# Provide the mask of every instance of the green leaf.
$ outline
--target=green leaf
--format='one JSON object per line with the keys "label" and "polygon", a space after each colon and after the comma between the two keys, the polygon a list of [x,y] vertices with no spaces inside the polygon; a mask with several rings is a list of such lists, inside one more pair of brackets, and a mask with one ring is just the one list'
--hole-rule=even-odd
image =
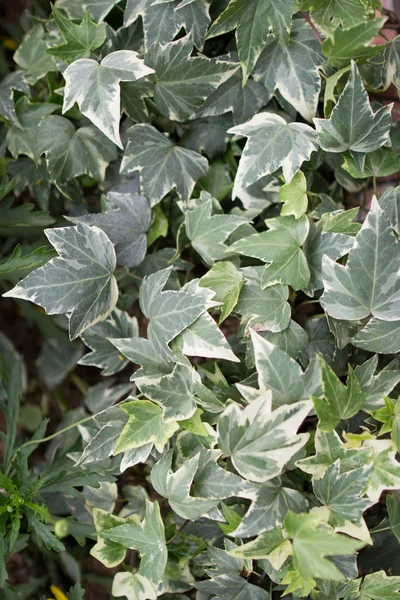
{"label": "green leaf", "polygon": [[178,425],[173,421],[165,423],[162,418],[163,411],[155,404],[146,400],[134,400],[121,405],[122,410],[130,417],[122,431],[114,449],[114,455],[139,447],[152,442],[160,453],[168,440],[178,428]]}
{"label": "green leaf", "polygon": [[197,110],[216,89],[221,84],[238,68],[236,64],[228,61],[220,61],[202,56],[190,57],[193,47],[193,42],[191,36],[163,45],[155,43],[148,50],[146,54],[146,64],[151,67],[150,71],[156,74],[151,78],[155,81],[154,98],[156,105],[162,114],[174,121],[184,121],[194,118]]}
{"label": "green leaf", "polygon": [[115,338],[132,338],[138,336],[138,325],[136,317],[131,317],[125,312],[115,309],[108,318],[85,330],[81,335],[82,341],[90,348],[91,352],[87,353],[78,363],[82,365],[93,366],[103,369],[101,375],[112,375],[120,371],[130,362],[120,354],[115,346],[111,343],[110,339]]}
{"label": "green leaf", "polygon": [[397,368],[397,363],[390,363],[376,374],[375,373],[378,363],[378,356],[375,355],[361,365],[358,365],[355,369],[355,373],[366,396],[365,409],[369,411],[374,410],[384,405],[383,397],[389,395],[400,380],[400,372]]}
{"label": "green leaf", "polygon": [[236,39],[240,61],[242,65],[244,82],[246,82],[267,42],[270,26],[274,35],[281,44],[288,43],[292,15],[296,10],[295,3],[291,0],[283,0],[278,4],[270,0],[251,0],[247,2],[243,0],[231,0],[228,6],[225,10],[212,25],[207,35],[207,39],[229,32],[236,27]]}
{"label": "green leaf", "polygon": [[400,577],[392,576],[387,576],[385,572],[382,570],[370,574],[365,577],[361,585],[360,590],[359,600],[398,600],[400,597]]}
{"label": "green leaf", "polygon": [[152,207],[156,204],[169,192],[175,188],[177,193],[181,200],[188,201],[191,195],[197,180],[205,176],[208,168],[208,161],[198,153],[173,145],[167,137],[149,125],[142,124],[131,127],[128,131],[128,140],[121,166],[121,173],[129,173],[133,171],[139,171],[141,188],[142,192],[148,199]]}
{"label": "green leaf", "polygon": [[305,120],[310,121],[316,115],[321,87],[321,81],[319,70],[323,67],[325,60],[321,51],[321,45],[308,23],[298,18],[293,24],[290,34],[290,41],[287,45],[283,45],[272,39],[269,40],[257,64],[254,77],[264,85],[271,97],[277,88],[282,95],[302,116]]}
{"label": "green leaf", "polygon": [[340,581],[346,578],[332,561],[326,558],[335,556],[352,554],[365,544],[341,534],[335,533],[322,525],[325,513],[317,511],[299,515],[289,512],[284,521],[284,526],[289,536],[292,540],[293,550],[293,566],[303,586],[310,591],[316,584],[315,579],[320,578],[326,580]]}
{"label": "green leaf", "polygon": [[52,14],[59,30],[65,42],[64,44],[52,47],[46,51],[56,58],[65,62],[68,64],[80,58],[90,58],[91,52],[102,45],[106,39],[106,29],[104,24],[97,25],[90,20],[89,11],[86,12],[80,24],[78,25],[74,23],[64,16],[63,13],[54,6],[52,6]]}
{"label": "green leaf", "polygon": [[392,105],[382,107],[374,113],[370,104],[367,92],[364,87],[357,66],[353,60],[351,71],[351,75],[329,119],[313,119],[318,133],[318,141],[323,150],[330,152],[344,152],[349,150],[355,153],[370,153],[384,145],[388,145],[390,141],[389,135],[391,124],[391,115]]}
{"label": "green leaf", "polygon": [[133,267],[141,263],[146,253],[147,245],[147,239],[146,235],[151,223],[152,214],[147,200],[144,196],[109,192],[108,197],[107,210],[102,213],[85,215],[81,217],[72,217],[68,218],[74,223],[83,223],[90,226],[96,226],[104,231],[115,246],[117,258],[117,263],[125,267]]}
{"label": "green leaf", "polygon": [[0,201],[0,227],[8,228],[43,227],[53,224],[54,220],[47,211],[34,211],[35,205],[31,203],[27,203],[12,207],[15,198],[11,197]]}
{"label": "green leaf", "polygon": [[321,217],[322,230],[325,232],[340,233],[353,236],[357,234],[361,227],[361,223],[353,222],[359,211],[359,207],[355,207],[354,209],[324,213]]}
{"label": "green leaf", "polygon": [[220,450],[208,450],[201,447],[199,463],[191,490],[194,495],[204,498],[217,499],[223,499],[235,496],[248,497],[252,494],[252,485],[250,489],[250,485],[240,477],[218,465],[217,461],[221,454]]}
{"label": "green leaf", "polygon": [[379,33],[385,22],[385,18],[380,19],[376,18],[345,29],[338,27],[333,32],[322,44],[322,50],[328,58],[327,65],[341,69],[353,60],[359,63],[368,60],[382,51],[387,45],[369,45]]}
{"label": "green leaf", "polygon": [[42,307],[50,314],[68,314],[70,338],[74,339],[90,326],[107,317],[114,308],[118,297],[118,288],[113,274],[116,264],[115,250],[107,237],[100,229],[81,224],[76,227],[68,227],[45,230],[47,238],[60,255],[31,273],[4,296],[30,300]]}
{"label": "green leaf", "polygon": [[395,321],[400,319],[399,301],[400,295],[400,281],[396,274],[400,253],[399,246],[385,214],[375,198],[362,228],[356,237],[356,243],[350,252],[346,266],[339,265],[327,257],[323,258],[322,274],[324,282],[324,293],[321,299],[321,304],[326,312],[332,317],[347,320],[363,319],[371,315],[386,321]]}
{"label": "green leaf", "polygon": [[359,170],[357,164],[351,156],[346,156],[342,168],[349,172],[351,176],[357,179],[361,178],[362,179],[369,177],[385,177],[397,172],[400,170],[400,156],[391,148],[383,147],[370,153],[366,157],[364,167],[362,171]]}
{"label": "green leaf", "polygon": [[222,214],[212,215],[213,199],[207,192],[202,192],[200,198],[201,203],[194,209],[185,211],[185,221],[186,233],[193,247],[208,265],[212,266],[216,260],[221,260],[230,248],[224,244],[225,240],[237,229],[249,221],[245,218],[233,215],[228,215]]}
{"label": "green leaf", "polygon": [[168,451],[154,466],[150,476],[153,487],[159,494],[168,499],[169,504],[172,510],[178,515],[184,519],[188,519],[194,521],[208,513],[212,509],[219,503],[219,499],[210,499],[191,496],[190,491],[194,477],[199,466],[200,454],[197,454],[188,460],[176,471],[172,472],[171,468],[172,460],[172,451]]}
{"label": "green leaf", "polygon": [[146,513],[145,517],[141,523],[129,523],[118,526],[106,531],[102,532],[103,537],[131,549],[135,549],[139,551],[141,558],[138,574],[148,579],[155,584],[160,583],[164,573],[167,561],[167,550],[164,527],[159,508],[158,502],[151,502],[146,499]]}
{"label": "green leaf", "polygon": [[290,285],[296,290],[307,287],[310,279],[310,272],[305,255],[300,247],[305,243],[309,230],[309,222],[306,216],[297,219],[293,216],[287,216],[267,220],[268,231],[254,234],[239,240],[230,246],[231,251],[253,257],[268,263],[263,272],[263,287],[279,283]]}
{"label": "green leaf", "polygon": [[126,553],[126,547],[120,543],[112,541],[106,537],[103,537],[102,534],[126,523],[138,523],[138,518],[135,514],[126,519],[113,515],[97,507],[93,508],[93,517],[94,523],[98,537],[97,542],[90,551],[90,554],[108,568],[112,568],[118,566],[125,559]]}
{"label": "green leaf", "polygon": [[135,81],[153,72],[153,70],[145,65],[136,52],[129,50],[123,50],[109,53],[99,64],[96,60],[82,58],[75,61],[62,73],[66,83],[65,88],[63,106],[63,114],[77,103],[82,113],[107,137],[118,146],[123,148],[119,133],[120,109],[120,81]]}
{"label": "green leaf", "polygon": [[31,252],[23,254],[23,248],[18,244],[13,251],[12,255],[5,259],[0,261],[0,279],[10,281],[14,283],[20,280],[33,270],[43,266],[50,259],[54,257],[54,251],[45,246],[37,248]]}
{"label": "green leaf", "polygon": [[307,401],[294,404],[289,406],[285,405],[271,412],[271,397],[268,401],[264,396],[250,404],[242,410],[238,405],[231,403],[218,419],[218,433],[219,445],[224,455],[231,457],[232,463],[240,474],[248,480],[261,483],[270,480],[280,474],[286,464],[305,444],[308,438],[308,434],[297,434],[298,429],[311,409],[311,402]]}
{"label": "green leaf", "polygon": [[112,595],[115,597],[125,597],[129,600],[157,600],[157,593],[156,588],[152,582],[147,578],[142,576],[137,573],[133,574],[128,572],[120,572],[114,576],[112,588]]}
{"label": "green leaf", "polygon": [[307,182],[303,172],[302,171],[298,171],[293,178],[291,182],[283,185],[279,190],[279,201],[285,203],[281,210],[281,215],[286,216],[293,215],[297,220],[306,213],[308,206],[307,186]]}
{"label": "green leaf", "polygon": [[17,102],[15,107],[18,123],[13,124],[8,130],[6,139],[8,148],[15,159],[21,154],[25,154],[35,161],[39,158],[38,149],[38,126],[43,119],[59,108],[59,105],[48,103],[31,103],[27,97],[23,96]]}
{"label": "green leaf", "polygon": [[152,0],[128,0],[124,14],[124,26],[127,27],[132,23],[140,16],[142,17],[145,43],[145,47],[148,48],[155,42],[162,44],[169,42],[176,36],[183,24],[183,17],[182,13],[175,10],[179,2],[170,2],[164,3],[152,2]]}
{"label": "green leaf", "polygon": [[291,542],[283,537],[283,531],[279,526],[267,532],[262,534],[255,539],[241,546],[235,548],[229,552],[230,555],[239,558],[260,560],[261,559],[268,559],[274,569],[279,570],[292,552]]}
{"label": "green leaf", "polygon": [[380,496],[383,491],[397,489],[400,487],[400,464],[395,458],[397,450],[395,444],[390,440],[373,440],[365,442],[364,446],[372,449],[373,454],[372,463],[372,472],[366,494],[368,498],[376,502],[378,501]]}
{"label": "green leaf", "polygon": [[347,29],[366,21],[367,12],[365,4],[360,0],[305,0],[302,5],[303,10],[311,10],[311,16],[314,23],[322,28],[326,32],[330,33],[338,27],[338,25],[342,25],[343,29]]}
{"label": "green leaf", "polygon": [[18,91],[29,96],[29,88],[21,71],[17,71],[9,74],[0,81],[0,116],[10,123],[13,124],[18,124],[18,118],[15,111],[14,100],[14,90]]}
{"label": "green leaf", "polygon": [[386,504],[391,527],[392,531],[398,540],[400,541],[400,498],[397,492],[386,495]]}
{"label": "green leaf", "polygon": [[168,233],[169,226],[168,219],[159,204],[153,207],[153,220],[149,229],[147,233],[147,247],[151,246],[155,241],[161,237],[166,237]]}
{"label": "green leaf", "polygon": [[376,318],[372,318],[363,329],[352,338],[351,343],[355,346],[371,352],[383,354],[394,354],[400,352],[400,321],[386,321]]}
{"label": "green leaf", "polygon": [[240,292],[244,284],[244,279],[242,275],[234,265],[234,264],[228,261],[222,261],[214,264],[210,270],[199,280],[199,285],[215,291],[214,301],[222,303],[221,310],[221,314],[219,320],[219,325],[229,316],[234,309],[238,301]]}
{"label": "green leaf", "polygon": [[120,0],[83,0],[82,4],[84,9],[90,12],[95,21],[102,21],[108,14],[114,6],[120,2]]}
{"label": "green leaf", "polygon": [[314,406],[319,419],[319,426],[322,431],[333,431],[342,419],[348,419],[355,415],[364,406],[365,396],[359,382],[351,366],[349,364],[347,380],[347,387],[343,384],[329,365],[325,361],[321,356],[319,359],[322,376],[322,387],[324,399],[314,398]]}
{"label": "green leaf", "polygon": [[15,62],[24,72],[25,79],[28,84],[33,85],[48,73],[58,70],[55,62],[52,57],[47,54],[47,47],[44,41],[44,30],[41,24],[37,24],[31,29],[25,35],[19,47],[13,56]]}
{"label": "green leaf", "polygon": [[290,182],[305,160],[309,159],[313,151],[317,150],[316,133],[310,126],[300,123],[288,123],[279,115],[264,112],[256,115],[248,122],[229,129],[227,133],[248,137],[247,141],[240,160],[232,194],[234,198],[242,191],[266,175],[274,173],[281,167],[286,181]]}

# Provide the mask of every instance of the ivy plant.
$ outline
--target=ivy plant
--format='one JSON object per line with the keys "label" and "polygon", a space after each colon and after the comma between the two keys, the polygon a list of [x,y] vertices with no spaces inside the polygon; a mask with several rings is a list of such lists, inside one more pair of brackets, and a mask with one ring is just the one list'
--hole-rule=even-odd
{"label": "ivy plant", "polygon": [[[57,598],[84,599],[85,587],[76,571],[78,544],[106,569],[110,597],[132,600],[268,600],[308,598],[312,600],[400,600],[399,542],[400,538],[400,316],[399,135],[395,102],[400,83],[398,17],[373,0],[59,0],[44,14],[32,4],[19,45],[3,66],[9,71],[0,84],[0,276],[4,310],[34,331],[37,365],[30,364],[20,343],[12,338],[10,326],[0,336],[0,407],[3,417],[0,481],[0,597],[42,599],[51,582],[36,577],[24,588],[7,579],[8,560],[35,547],[49,558],[59,553],[72,587],[67,596],[53,585]],[[51,408],[29,395],[36,385],[45,393]],[[68,402],[71,386],[79,401]]]}

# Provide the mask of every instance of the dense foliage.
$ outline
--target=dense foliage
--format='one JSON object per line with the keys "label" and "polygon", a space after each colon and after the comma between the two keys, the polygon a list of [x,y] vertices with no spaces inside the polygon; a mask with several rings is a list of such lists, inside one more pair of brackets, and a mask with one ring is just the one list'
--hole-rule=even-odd
{"label": "dense foliage", "polygon": [[[6,562],[36,546],[48,557],[60,552],[60,565],[71,578],[80,578],[75,554],[81,544],[110,571],[110,596],[139,600],[267,600],[307,598],[314,600],[400,600],[400,461],[400,408],[396,388],[400,381],[399,187],[381,188],[382,176],[397,182],[400,143],[391,93],[400,83],[400,40],[391,36],[399,21],[373,0],[57,0],[49,15],[34,9],[0,89],[0,213],[2,306],[35,327],[41,343],[35,383],[64,413],[61,421],[41,417],[54,414],[40,400],[25,400],[32,387],[22,357],[6,334],[0,334],[1,376],[0,397],[4,423],[0,500],[0,598],[41,598],[51,581],[36,576],[20,587],[8,582]],[[80,600],[85,592],[77,581],[66,598]],[[67,402],[73,384],[79,388],[80,404]],[[376,196],[366,205],[372,187]]]}

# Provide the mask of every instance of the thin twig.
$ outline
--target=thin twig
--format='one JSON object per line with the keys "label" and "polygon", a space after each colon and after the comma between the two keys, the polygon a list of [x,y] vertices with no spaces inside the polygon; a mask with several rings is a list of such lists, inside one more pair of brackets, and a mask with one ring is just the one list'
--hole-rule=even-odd
{"label": "thin twig", "polygon": [[311,27],[316,37],[322,45],[323,41],[323,40],[314,24],[311,19],[308,13],[304,12],[305,11],[300,11],[300,12],[302,15],[307,21]]}

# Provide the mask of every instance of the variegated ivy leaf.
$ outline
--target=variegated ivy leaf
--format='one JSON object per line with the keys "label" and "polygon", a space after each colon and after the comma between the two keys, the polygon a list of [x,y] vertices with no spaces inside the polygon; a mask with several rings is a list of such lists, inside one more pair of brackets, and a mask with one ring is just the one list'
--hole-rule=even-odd
{"label": "variegated ivy leaf", "polygon": [[204,43],[206,31],[210,22],[209,5],[207,0],[179,0],[175,9],[180,17],[183,21],[186,32],[191,34],[195,46],[200,50],[202,50]]}
{"label": "variegated ivy leaf", "polygon": [[114,247],[104,232],[98,228],[81,224],[76,227],[66,227],[44,230],[47,238],[60,255],[31,273],[4,296],[29,300],[43,307],[48,314],[67,314],[69,318],[69,328],[70,340],[74,339],[91,326],[107,317],[115,307],[118,297],[118,287],[113,273],[116,266],[116,257]]}
{"label": "variegated ivy leaf", "polygon": [[397,450],[393,441],[388,439],[380,440],[375,439],[364,442],[363,447],[372,450],[372,472],[366,492],[367,497],[377,503],[382,492],[386,490],[400,489],[400,464],[396,459]]}
{"label": "variegated ivy leaf", "polygon": [[122,149],[122,144],[119,133],[120,109],[120,81],[135,81],[153,72],[138,56],[137,52],[129,50],[122,50],[108,54],[99,64],[93,59],[80,59],[75,61],[64,71],[63,76],[66,81],[63,105],[63,113],[71,109],[76,102],[82,113],[94,123],[99,130],[118,146]]}
{"label": "variegated ivy leaf", "polygon": [[196,472],[191,490],[194,496],[198,496],[205,498],[223,499],[235,496],[239,496],[248,498],[253,496],[253,486],[236,475],[218,465],[217,461],[221,454],[220,450],[209,450],[203,447],[200,450],[200,456],[198,468]]}
{"label": "variegated ivy leaf", "polygon": [[376,355],[355,368],[355,373],[361,385],[362,389],[366,396],[364,408],[369,411],[376,410],[384,405],[384,401],[383,397],[389,395],[390,393],[400,381],[400,372],[396,360],[390,363],[377,373],[375,373],[378,365],[378,356]]}
{"label": "variegated ivy leaf", "polygon": [[14,90],[18,91],[29,96],[29,88],[21,71],[16,71],[5,76],[0,83],[0,116],[10,123],[18,125],[19,121],[15,111],[14,98]]}
{"label": "variegated ivy leaf", "polygon": [[25,35],[13,58],[16,64],[23,70],[25,79],[28,84],[33,85],[40,79],[50,72],[58,70],[55,62],[53,58],[47,54],[47,47],[44,41],[44,30],[42,24],[37,24],[31,29]]}
{"label": "variegated ivy leaf", "polygon": [[301,402],[288,406],[282,406],[271,412],[271,396],[268,402],[265,395],[242,409],[235,403],[230,404],[218,419],[218,442],[223,454],[230,457],[234,466],[240,474],[248,480],[261,483],[269,480],[281,474],[286,464],[307,442],[308,434],[297,434],[298,429],[312,408],[312,403],[308,401]]}
{"label": "variegated ivy leaf", "polygon": [[[95,462],[104,460],[112,455],[118,439],[122,430],[128,421],[128,417],[118,406],[107,410],[102,413],[96,418],[96,422],[99,428],[84,446],[82,454],[74,465],[87,465]],[[87,442],[87,437],[81,431],[83,439]]]}
{"label": "variegated ivy leaf", "polygon": [[269,596],[267,592],[262,588],[250,583],[245,578],[236,573],[228,572],[216,576],[211,579],[203,581],[198,581],[195,585],[196,588],[205,594],[207,598],[212,598],[216,600],[268,600]]}
{"label": "variegated ivy leaf", "polygon": [[[259,335],[270,342],[275,346],[277,346],[284,352],[296,360],[306,355],[309,348],[310,342],[309,336],[306,332],[297,322],[290,320],[289,325],[281,331],[276,333],[269,331],[258,331]],[[254,349],[250,339],[246,349],[246,365],[251,368],[255,364],[254,357]],[[266,288],[267,290],[271,288]]]}
{"label": "variegated ivy leaf", "polygon": [[157,600],[157,590],[155,585],[147,578],[136,573],[124,572],[118,572],[114,577],[111,592],[114,597],[124,597],[130,600]]}
{"label": "variegated ivy leaf", "polygon": [[338,27],[325,40],[322,44],[322,49],[324,53],[328,58],[327,64],[332,67],[342,68],[348,65],[351,60],[362,63],[378,54],[387,47],[384,45],[377,45],[372,43],[379,33],[385,22],[385,18],[378,18],[365,21],[347,29]]}
{"label": "variegated ivy leaf", "polygon": [[395,354],[400,352],[400,321],[386,321],[376,318],[372,318],[364,328],[352,338],[351,343],[355,346],[371,352],[385,354]]}
{"label": "variegated ivy leaf", "polygon": [[151,225],[152,213],[147,199],[143,196],[132,194],[123,194],[116,192],[110,192],[107,197],[107,210],[102,213],[91,214],[78,217],[68,217],[73,222],[98,226],[106,233],[115,246],[118,264],[127,267],[134,267],[141,263],[145,256],[147,248],[147,239],[146,234]]}
{"label": "variegated ivy leaf", "polygon": [[234,127],[228,130],[228,133],[248,137],[248,140],[243,151],[236,176],[232,196],[237,197],[240,192],[256,182],[264,176],[274,173],[281,167],[286,181],[290,182],[305,160],[309,159],[313,151],[317,150],[317,139],[316,132],[306,124],[298,123],[287,123],[285,119],[275,114],[264,112],[254,116],[249,122]]}
{"label": "variegated ivy leaf", "polygon": [[392,105],[384,106],[374,113],[370,104],[367,92],[364,87],[356,62],[352,61],[351,75],[329,119],[313,119],[318,133],[318,143],[324,151],[338,153],[350,150],[357,159],[357,154],[363,154],[371,152],[385,145],[390,145],[390,134]]}
{"label": "variegated ivy leaf", "polygon": [[393,188],[389,188],[385,190],[380,199],[379,203],[391,225],[394,230],[398,233],[400,233],[400,186]]}
{"label": "variegated ivy leaf", "polygon": [[138,550],[141,558],[138,574],[147,578],[155,584],[159,584],[163,577],[167,562],[167,550],[164,527],[159,508],[158,502],[151,502],[146,499],[146,514],[144,519],[139,523],[126,523],[101,532],[102,538],[118,544],[124,547]]}
{"label": "variegated ivy leaf", "polygon": [[326,312],[332,317],[345,320],[352,320],[363,319],[371,315],[385,321],[400,321],[400,281],[399,274],[400,246],[392,231],[390,224],[378,202],[374,197],[371,208],[362,228],[356,237],[356,241],[350,253],[346,266],[339,265],[327,257],[323,257],[322,270],[322,275],[324,283],[324,293],[321,299],[321,304]]}
{"label": "variegated ivy leaf", "polygon": [[38,138],[36,142],[36,153],[38,157],[44,153],[46,157],[46,164],[52,180],[60,187],[72,179],[86,173],[98,181],[103,181],[105,177],[105,172],[109,163],[117,158],[117,152],[114,144],[94,126],[87,126],[76,129],[72,122],[66,118],[59,116],[51,116],[42,120],[37,130]]}
{"label": "variegated ivy leaf", "polygon": [[160,453],[169,439],[179,427],[176,422],[171,420],[169,423],[164,422],[162,418],[163,412],[161,408],[152,402],[145,400],[132,400],[121,405],[122,410],[129,416],[129,420],[122,430],[113,451],[114,455],[136,448],[140,448],[146,444],[153,443]]}
{"label": "variegated ivy leaf", "polygon": [[262,278],[264,288],[265,287],[279,283],[290,285],[296,290],[307,287],[310,280],[310,272],[307,261],[301,246],[305,243],[310,227],[308,218],[304,216],[297,219],[292,216],[266,220],[269,230],[245,237],[231,245],[229,249],[234,252],[255,258],[269,264],[265,267]]}
{"label": "variegated ivy leaf", "polygon": [[392,82],[396,87],[399,93],[400,91],[400,39],[398,36],[391,41],[386,51],[385,56],[387,63],[383,65],[384,79],[386,89]]}
{"label": "variegated ivy leaf", "polygon": [[127,0],[126,8],[124,14],[124,26],[126,27],[138,19],[139,15],[142,18],[146,49],[149,48],[154,42],[165,43],[173,40],[183,25],[182,14],[175,9],[179,1],[171,2],[159,3],[153,0]]}
{"label": "variegated ivy leaf", "polygon": [[[397,600],[400,596],[400,577],[396,576],[387,576],[384,570],[380,570],[365,577],[360,587],[358,598],[361,600]],[[359,579],[356,583],[360,583]]]}
{"label": "variegated ivy leaf", "polygon": [[242,286],[244,285],[244,279],[242,275],[234,265],[233,263],[226,261],[222,261],[214,264],[212,268],[200,279],[199,284],[201,286],[207,287],[215,292],[214,300],[222,303],[221,314],[219,321],[220,325],[236,306]]}
{"label": "variegated ivy leaf", "polygon": [[168,499],[168,503],[173,511],[184,519],[188,519],[194,521],[205,515],[219,503],[219,499],[210,499],[192,496],[190,493],[191,486],[200,462],[200,455],[199,453],[185,462],[175,473],[171,470],[173,451],[170,450],[154,465],[150,476],[151,482],[155,490],[162,496]]}
{"label": "variegated ivy leaf", "polygon": [[281,45],[289,42],[289,32],[293,14],[296,10],[296,6],[293,0],[281,0],[278,4],[272,0],[231,0],[226,9],[213,24],[207,35],[207,39],[229,32],[236,27],[236,39],[239,57],[242,65],[244,82],[246,82],[254,67],[267,41],[270,28]]}
{"label": "variegated ivy leaf", "polygon": [[151,206],[156,205],[169,192],[174,188],[182,201],[188,201],[194,188],[196,181],[205,176],[208,169],[208,160],[197,153],[178,146],[174,146],[168,138],[150,125],[141,124],[131,127],[128,131],[128,140],[121,166],[121,174],[139,171],[141,192],[148,198]]}
{"label": "variegated ivy leaf", "polygon": [[307,182],[304,174],[302,171],[298,171],[290,183],[284,184],[279,190],[279,201],[285,203],[281,210],[281,215],[286,216],[293,215],[297,219],[299,218],[307,212],[308,205],[307,186]]}
{"label": "variegated ivy leaf", "polygon": [[224,243],[231,234],[242,225],[248,223],[248,219],[233,215],[217,214],[212,216],[213,198],[206,192],[202,192],[198,206],[192,210],[188,209],[185,213],[185,221],[186,233],[193,247],[208,265],[212,266],[216,260],[221,260],[230,249]]}
{"label": "variegated ivy leaf", "polygon": [[122,311],[115,309],[108,318],[87,329],[81,335],[81,339],[91,351],[79,360],[79,364],[98,367],[102,370],[101,374],[105,376],[117,373],[125,367],[129,362],[117,349],[110,340],[113,338],[132,338],[138,336],[138,323],[136,317],[130,317],[127,312]]}
{"label": "variegated ivy leaf", "polygon": [[247,559],[267,559],[275,570],[279,570],[292,553],[292,546],[289,540],[284,537],[283,531],[281,527],[276,527],[261,535],[255,539],[241,546],[237,547],[230,551],[231,556]]}
{"label": "variegated ivy leaf", "polygon": [[310,11],[313,22],[319,26],[325,31],[329,33],[333,31],[338,25],[342,25],[345,30],[365,21],[367,17],[368,11],[362,0],[303,0],[301,9]]}
{"label": "variegated ivy leaf", "polygon": [[311,395],[319,395],[320,389],[320,378],[319,369],[315,374],[315,362],[311,360],[305,374],[298,363],[281,349],[254,332],[251,332],[255,360],[258,376],[258,382],[260,390],[271,390],[273,406],[280,406],[286,404],[298,403],[299,401],[307,398]]}
{"label": "variegated ivy leaf", "polygon": [[206,58],[205,56],[190,57],[193,47],[193,42],[191,36],[187,36],[176,41],[162,45],[155,43],[151,45],[146,54],[146,64],[154,69],[155,75],[151,78],[155,81],[154,98],[156,105],[160,112],[173,121],[184,121],[195,118],[197,110],[212,93],[238,69],[237,64],[227,61]]}
{"label": "variegated ivy leaf", "polygon": [[323,358],[319,357],[321,369],[323,398],[314,398],[314,402],[315,410],[319,419],[319,426],[322,431],[331,431],[336,428],[342,418],[346,420],[353,416],[363,407],[365,400],[365,395],[351,365],[348,365],[347,388],[341,381],[329,365],[325,362]]}
{"label": "variegated ivy leaf", "polygon": [[90,58],[91,52],[102,45],[106,39],[106,29],[104,24],[97,25],[90,20],[89,11],[86,12],[81,23],[77,25],[64,16],[62,12],[54,6],[52,8],[52,14],[65,43],[60,45],[51,47],[47,52],[56,58],[63,61],[68,64],[80,58]]}
{"label": "variegated ivy leaf", "polygon": [[112,568],[119,565],[125,559],[127,548],[121,544],[109,540],[101,535],[104,532],[112,530],[114,528],[126,523],[138,523],[139,518],[135,515],[130,516],[125,519],[109,513],[99,507],[94,507],[93,512],[93,518],[98,538],[97,542],[89,553],[107,567]]}
{"label": "variegated ivy leaf", "polygon": [[316,497],[322,505],[328,507],[330,512],[329,523],[334,527],[339,527],[344,525],[346,521],[353,523],[358,523],[362,518],[363,512],[373,504],[373,501],[362,498],[368,485],[372,470],[372,464],[370,463],[357,469],[341,473],[341,465],[339,459],[327,468],[323,476],[313,481],[313,490]]}
{"label": "variegated ivy leaf", "polygon": [[83,8],[89,11],[94,20],[98,22],[103,20],[111,10],[114,6],[120,2],[120,0],[83,0]]}
{"label": "variegated ivy leaf", "polygon": [[308,23],[303,20],[299,19],[294,21],[290,34],[290,42],[286,45],[282,45],[272,38],[270,38],[257,63],[254,77],[264,85],[268,92],[270,99],[277,88],[282,95],[307,121],[311,121],[317,111],[319,95],[321,90],[321,81],[319,70],[323,67],[325,60],[321,51],[321,45]]}

